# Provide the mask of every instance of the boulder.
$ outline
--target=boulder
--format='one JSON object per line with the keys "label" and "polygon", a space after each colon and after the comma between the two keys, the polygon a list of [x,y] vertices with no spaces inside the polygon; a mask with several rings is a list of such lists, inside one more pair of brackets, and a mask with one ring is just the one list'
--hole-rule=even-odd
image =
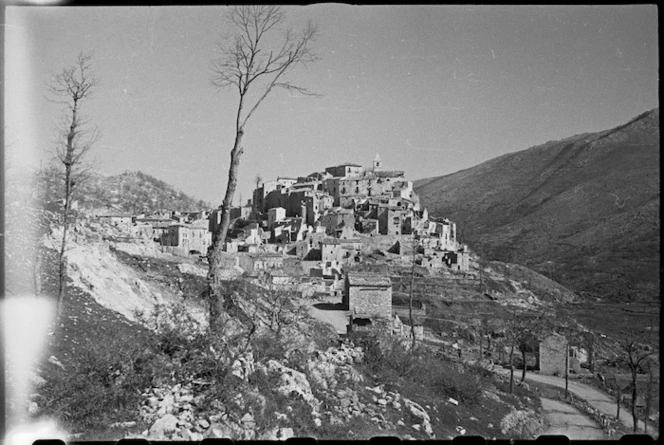
{"label": "boulder", "polygon": [[277,391],[286,396],[290,395],[294,393],[301,396],[308,404],[313,404],[315,401],[309,382],[304,374],[291,368],[285,366],[275,360],[269,360],[267,365],[269,371],[280,374],[280,385],[277,389]]}
{"label": "boulder", "polygon": [[422,427],[427,434],[428,434],[431,439],[435,438],[435,435],[432,429],[430,421],[430,417],[423,407],[409,399],[403,398],[404,403],[405,405],[413,416],[422,419]]}
{"label": "boulder", "polygon": [[169,439],[173,434],[177,432],[177,427],[178,419],[171,414],[167,414],[160,418],[150,427],[149,432],[150,439],[156,440],[160,440]]}

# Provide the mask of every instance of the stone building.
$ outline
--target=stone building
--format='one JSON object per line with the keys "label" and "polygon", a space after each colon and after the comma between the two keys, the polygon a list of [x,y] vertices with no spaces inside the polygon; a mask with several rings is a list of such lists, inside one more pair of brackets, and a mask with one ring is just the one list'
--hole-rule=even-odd
{"label": "stone building", "polygon": [[276,207],[268,209],[268,229],[272,230],[276,222],[284,220],[286,217],[286,209],[282,207]]}
{"label": "stone building", "polygon": [[392,318],[392,284],[389,276],[371,273],[362,273],[350,272],[346,274],[343,302],[344,307],[352,313],[354,318],[366,318],[370,319],[379,318]]}
{"label": "stone building", "polygon": [[204,225],[183,224],[179,223],[170,225],[167,232],[163,234],[161,245],[166,246],[177,247],[183,253],[196,253],[205,255],[212,242],[212,234],[208,231],[208,227]]}
{"label": "stone building", "polygon": [[272,240],[278,244],[289,244],[293,242],[298,242],[304,240],[307,229],[306,225],[303,222],[302,218],[287,218],[273,224],[272,233]]}
{"label": "stone building", "polygon": [[284,258],[281,254],[273,253],[248,253],[244,254],[238,255],[239,260],[238,261],[239,266],[246,272],[251,275],[255,275],[260,271],[266,271],[283,268],[283,262]]}
{"label": "stone building", "polygon": [[263,237],[262,239],[263,231],[261,227],[260,227],[258,223],[252,223],[244,228],[244,245],[255,245],[259,246],[263,244]]}
{"label": "stone building", "polygon": [[569,361],[568,359],[569,370],[578,373],[580,372],[580,361],[577,356],[578,348],[574,346],[567,347],[567,339],[562,335],[554,333],[539,343],[539,365],[541,374],[563,376],[565,373],[565,354],[569,352]]}
{"label": "stone building", "polygon": [[357,239],[348,239],[326,238],[321,241],[321,261],[325,263],[335,261],[341,263],[347,263],[359,261],[359,255],[362,245],[361,240]]}
{"label": "stone building", "polygon": [[[280,177],[275,180],[264,182],[254,190],[252,201],[256,210],[261,213],[265,213],[270,208],[267,204],[267,197],[271,192],[276,191],[280,192],[282,188],[288,188],[298,180],[291,178],[286,178]],[[278,206],[285,207],[282,204]],[[278,196],[277,194],[272,196]]]}
{"label": "stone building", "polygon": [[401,207],[391,206],[388,204],[381,204],[378,208],[378,218],[379,227],[378,229],[380,234],[392,236],[395,235],[401,235],[403,232],[404,212]]}
{"label": "stone building", "polygon": [[334,177],[340,177],[355,176],[361,173],[362,169],[361,165],[350,163],[346,163],[335,166],[326,168],[324,171]]}
{"label": "stone building", "polygon": [[353,210],[335,207],[319,217],[319,223],[327,230],[325,230],[328,235],[336,235],[336,231],[344,226],[354,228],[355,224],[355,215]]}

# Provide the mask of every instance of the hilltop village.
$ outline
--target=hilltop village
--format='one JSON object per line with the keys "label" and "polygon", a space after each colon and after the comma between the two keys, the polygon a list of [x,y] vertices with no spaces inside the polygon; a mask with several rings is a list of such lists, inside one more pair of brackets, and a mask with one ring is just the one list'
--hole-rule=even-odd
{"label": "hilltop village", "polygon": [[[280,177],[257,184],[252,199],[242,206],[231,209],[231,229],[223,247],[229,276],[234,270],[261,284],[295,291],[306,297],[336,297],[348,314],[348,330],[374,324],[379,320],[396,322],[396,328],[402,330],[398,316],[393,317],[391,280],[387,270],[378,266],[387,262],[405,267],[417,265],[435,274],[443,270],[456,274],[469,273],[469,248],[457,241],[456,224],[448,219],[431,219],[413,189],[413,183],[405,178],[403,171],[385,168],[378,154],[370,167],[345,162],[299,178]],[[155,215],[106,214],[97,216],[100,222],[108,223],[131,234],[158,243],[162,251],[184,256],[196,256],[205,261],[215,232],[221,222],[221,209],[210,211],[188,212],[173,211]]]}

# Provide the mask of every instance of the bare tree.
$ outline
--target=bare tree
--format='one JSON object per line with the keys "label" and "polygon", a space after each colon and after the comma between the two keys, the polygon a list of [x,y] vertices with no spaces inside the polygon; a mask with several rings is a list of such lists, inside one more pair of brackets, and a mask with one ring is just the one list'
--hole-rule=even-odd
{"label": "bare tree", "polygon": [[64,169],[64,188],[62,212],[63,233],[59,255],[59,267],[58,274],[59,282],[57,306],[57,316],[59,320],[62,311],[64,295],[66,290],[66,254],[68,230],[71,223],[71,207],[73,199],[78,188],[89,176],[89,171],[85,164],[85,156],[99,138],[99,132],[95,129],[90,129],[87,123],[81,115],[82,104],[89,99],[98,83],[91,66],[92,53],[82,53],[78,55],[76,63],[56,74],[48,87],[49,96],[52,101],[63,104],[66,111],[57,138],[55,151],[57,160],[61,163]]}
{"label": "bare tree", "polygon": [[650,415],[652,407],[652,403],[654,383],[654,376],[655,374],[659,375],[659,362],[656,357],[651,356],[646,359],[643,366],[647,372],[649,377],[646,389],[645,401],[646,403],[644,417],[644,432],[647,433],[648,431],[648,422]]}
{"label": "bare tree", "polygon": [[633,432],[637,432],[638,421],[636,409],[638,392],[637,382],[639,373],[643,371],[646,366],[647,360],[652,356],[656,356],[656,350],[651,343],[650,332],[644,332],[631,329],[623,333],[618,343],[623,354],[623,357],[630,371],[631,377],[631,389],[632,393],[631,410],[633,421]]}
{"label": "bare tree", "polygon": [[505,321],[505,340],[510,350],[509,358],[510,372],[510,393],[513,392],[514,372],[514,367],[513,360],[515,351],[518,350],[522,354],[523,368],[521,381],[525,381],[526,372],[527,352],[532,349],[535,345],[543,336],[547,329],[545,321],[546,318],[544,313],[524,310],[516,308],[511,308]]}
{"label": "bare tree", "polygon": [[312,44],[317,34],[317,27],[310,23],[299,34],[289,29],[280,37],[280,43],[275,43],[271,36],[279,33],[279,27],[285,23],[285,15],[279,7],[272,5],[261,5],[257,6],[237,6],[232,8],[227,16],[228,22],[235,30],[235,34],[224,39],[219,49],[221,55],[211,63],[213,85],[222,88],[230,87],[239,93],[234,123],[235,137],[231,151],[226,192],[221,208],[221,223],[213,236],[210,265],[208,277],[208,292],[210,299],[210,321],[213,328],[219,315],[220,295],[218,291],[219,279],[217,274],[222,256],[222,247],[227,234],[230,222],[230,211],[236,187],[240,159],[243,153],[242,140],[247,123],[269,94],[276,88],[280,88],[307,95],[314,95],[306,89],[288,82],[285,78],[294,68],[313,62],[318,58],[312,49]]}

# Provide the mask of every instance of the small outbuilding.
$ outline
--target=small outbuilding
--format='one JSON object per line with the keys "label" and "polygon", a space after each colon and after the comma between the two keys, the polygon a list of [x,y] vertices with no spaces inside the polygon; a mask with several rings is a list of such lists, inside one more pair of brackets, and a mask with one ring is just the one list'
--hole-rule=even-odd
{"label": "small outbuilding", "polygon": [[366,273],[350,272],[346,274],[345,285],[345,290],[343,298],[343,304],[345,308],[353,313],[355,318],[390,318],[392,315],[392,284],[389,276],[373,273]]}

